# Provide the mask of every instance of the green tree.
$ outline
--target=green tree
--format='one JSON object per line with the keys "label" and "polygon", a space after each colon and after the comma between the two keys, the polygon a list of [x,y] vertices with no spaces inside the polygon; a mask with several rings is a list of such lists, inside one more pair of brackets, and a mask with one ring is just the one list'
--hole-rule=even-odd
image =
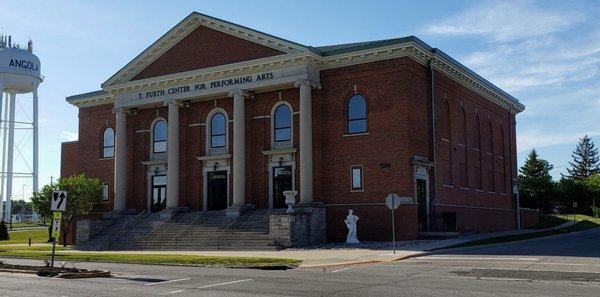
{"label": "green tree", "polygon": [[[51,202],[52,192],[59,189],[57,184],[52,185],[46,185],[38,192],[33,194],[31,201],[33,205],[33,209],[41,216],[46,219],[47,218],[51,218],[52,214],[51,209]],[[52,223],[48,227],[48,242],[52,242]]]}
{"label": "green tree", "polygon": [[61,230],[64,247],[66,244],[66,239],[74,222],[77,217],[88,215],[92,211],[94,207],[100,204],[102,199],[102,183],[99,179],[86,177],[85,174],[81,174],[59,179],[57,183],[53,185],[48,185],[43,188],[37,196],[40,196],[34,204],[42,203],[46,204],[48,209],[40,207],[41,210],[47,211],[50,215],[50,202],[52,198],[52,191],[57,189],[62,190],[67,192],[67,200],[66,211],[63,213]]}
{"label": "green tree", "polygon": [[546,160],[539,158],[536,150],[532,149],[524,164],[519,170],[519,193],[522,207],[540,208],[543,211],[551,211],[554,197],[555,185],[549,172],[553,169],[553,166]]}
{"label": "green tree", "polygon": [[0,241],[7,240],[11,239],[10,238],[6,224],[3,219],[2,221],[1,219],[0,224]]}
{"label": "green tree", "polygon": [[597,149],[591,139],[587,135],[581,138],[576,148],[572,154],[573,162],[569,162],[571,168],[567,168],[568,178],[582,181],[595,174],[600,173],[600,162]]}

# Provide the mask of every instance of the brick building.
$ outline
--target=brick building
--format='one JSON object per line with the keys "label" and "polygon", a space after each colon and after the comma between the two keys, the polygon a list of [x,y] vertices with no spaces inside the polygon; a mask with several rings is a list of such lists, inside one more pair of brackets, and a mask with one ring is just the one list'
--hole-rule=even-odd
{"label": "brick building", "polygon": [[513,190],[516,171],[515,115],[525,108],[519,101],[437,49],[414,37],[317,47],[306,46],[198,13],[192,13],[100,86],[103,90],[68,97],[66,101],[79,108],[79,141],[63,143],[61,177],[83,172],[105,182],[105,199],[98,212],[121,212],[226,211],[229,217],[239,216],[249,209],[280,209],[286,207],[283,190],[297,190],[298,209],[316,210],[325,221],[327,241],[344,241],[346,232],[344,220],[350,208],[359,216],[358,235],[361,240],[388,240],[390,236],[390,213],[385,204],[386,195],[393,192],[405,198],[396,213],[397,238],[416,238],[420,232],[437,231],[442,212],[454,214],[458,231],[468,232],[515,229],[517,222],[517,202]]}

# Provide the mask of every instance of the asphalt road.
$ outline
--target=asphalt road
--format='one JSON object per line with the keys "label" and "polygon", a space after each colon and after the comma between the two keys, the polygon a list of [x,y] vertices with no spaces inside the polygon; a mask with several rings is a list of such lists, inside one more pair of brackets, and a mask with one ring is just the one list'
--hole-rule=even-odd
{"label": "asphalt road", "polygon": [[[77,267],[110,269],[115,276],[109,279],[90,279],[70,280],[41,278],[34,276],[0,273],[0,296],[159,296],[163,295],[180,296],[600,296],[600,229],[578,233],[538,239],[492,247],[463,249],[390,263],[364,266],[339,267],[327,269],[298,269],[283,271],[178,267],[96,263],[76,263]],[[10,263],[16,260],[5,260]]]}

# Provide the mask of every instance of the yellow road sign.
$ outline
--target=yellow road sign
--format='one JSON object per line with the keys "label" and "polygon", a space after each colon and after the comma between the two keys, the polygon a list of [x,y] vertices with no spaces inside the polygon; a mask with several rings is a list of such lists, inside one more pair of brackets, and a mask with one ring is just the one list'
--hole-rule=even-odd
{"label": "yellow road sign", "polygon": [[52,237],[56,239],[58,239],[60,234],[60,230],[62,217],[62,212],[53,212]]}

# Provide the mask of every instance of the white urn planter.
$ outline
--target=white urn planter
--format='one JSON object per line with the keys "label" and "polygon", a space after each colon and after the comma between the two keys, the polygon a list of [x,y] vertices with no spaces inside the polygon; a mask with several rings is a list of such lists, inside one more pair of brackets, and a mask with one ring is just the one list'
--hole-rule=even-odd
{"label": "white urn planter", "polygon": [[288,190],[290,191],[283,191],[283,195],[286,197],[285,202],[288,206],[288,208],[286,211],[286,213],[294,213],[293,207],[296,203],[295,196],[297,195],[297,191],[293,190]]}

